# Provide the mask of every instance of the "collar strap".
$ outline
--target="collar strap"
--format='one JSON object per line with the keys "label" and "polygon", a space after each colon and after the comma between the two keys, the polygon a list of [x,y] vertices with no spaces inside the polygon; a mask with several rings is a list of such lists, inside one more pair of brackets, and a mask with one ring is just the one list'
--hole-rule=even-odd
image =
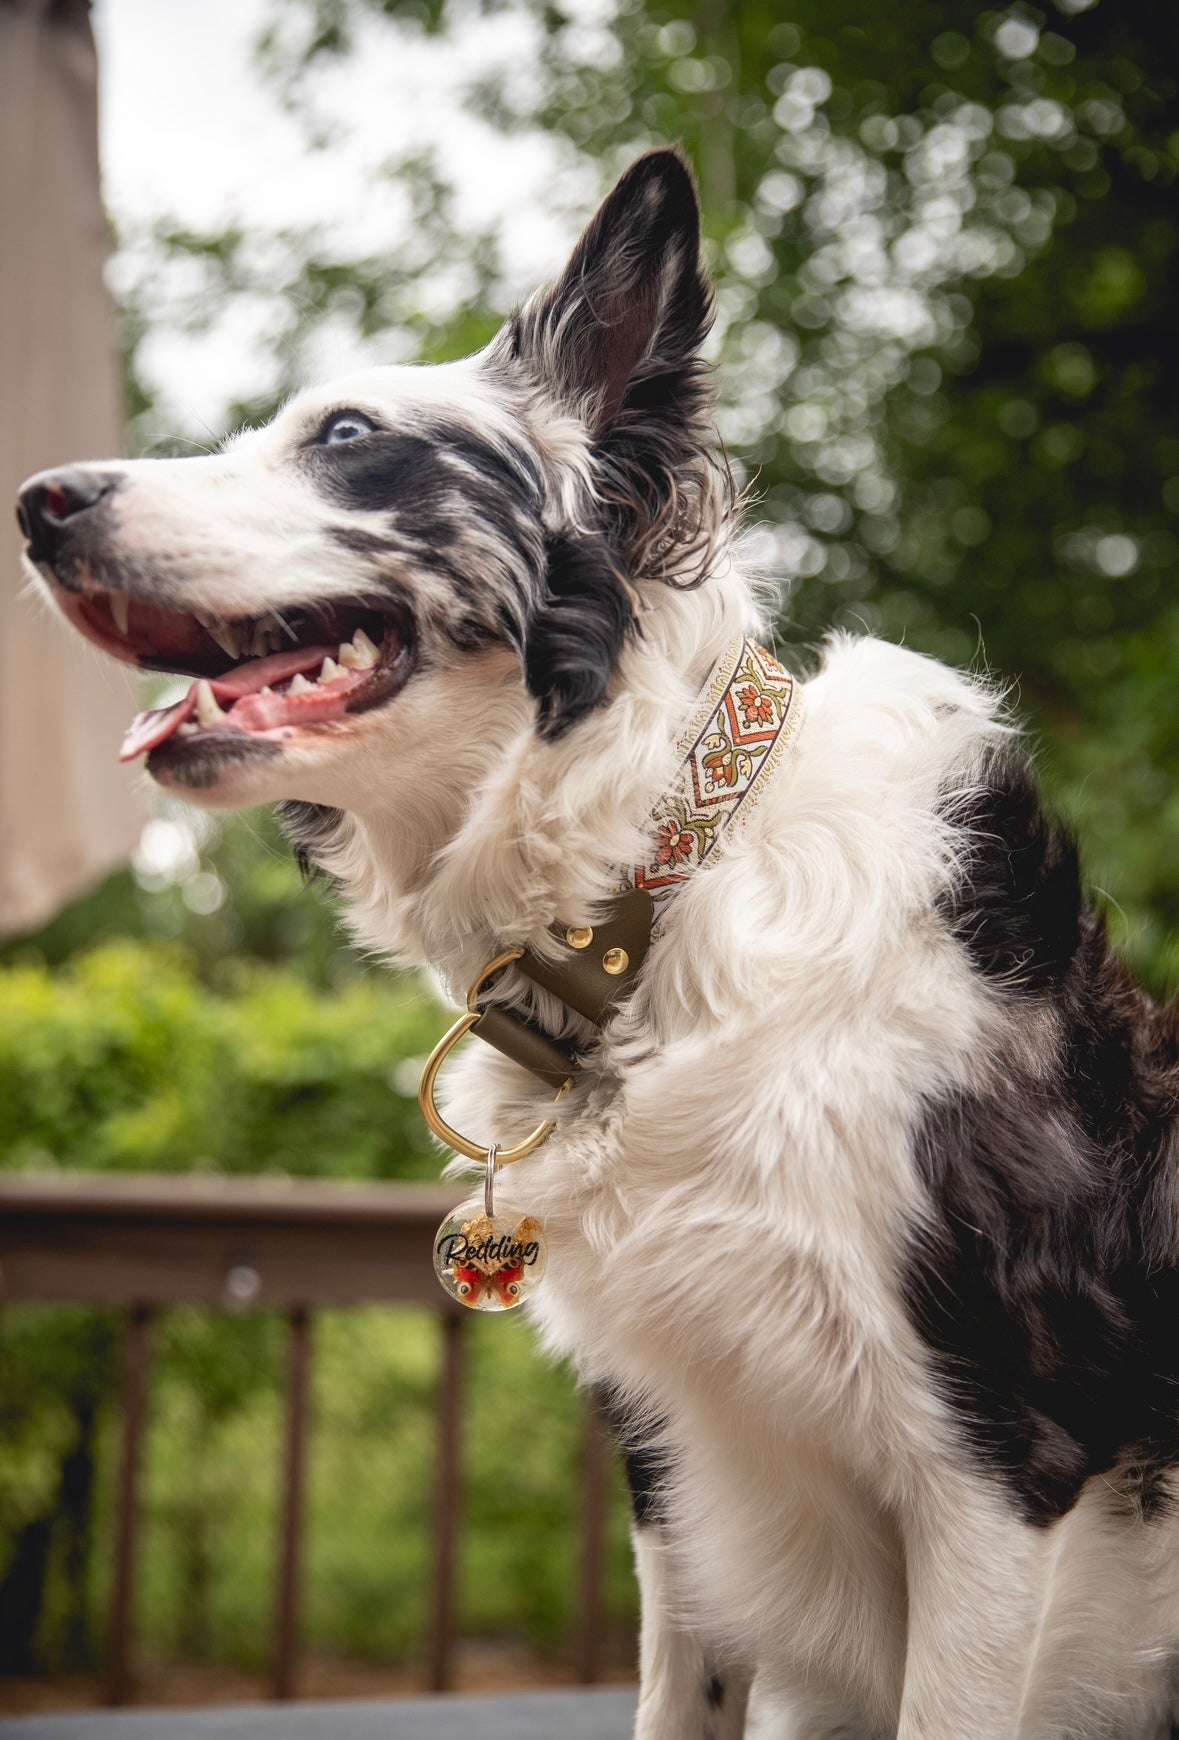
{"label": "collar strap", "polygon": [[[676,741],[677,773],[652,809],[648,851],[642,861],[617,872],[614,895],[595,925],[552,926],[555,953],[547,958],[525,948],[507,950],[481,971],[468,996],[467,1010],[434,1049],[423,1071],[419,1097],[425,1119],[436,1135],[471,1159],[485,1159],[488,1146],[474,1144],[447,1125],[435,1105],[434,1087],[442,1062],[461,1037],[472,1031],[555,1091],[559,1099],[571,1084],[578,1062],[571,1042],[555,1040],[535,1022],[483,999],[488,980],[509,964],[594,1025],[603,1027],[632,988],[672,898],[748,822],[763,788],[797,734],[802,708],[802,688],[766,650],[742,637],[725,651]],[[519,1145],[498,1151],[500,1165],[521,1158],[543,1142],[554,1125],[546,1121]]]}
{"label": "collar strap", "polygon": [[797,735],[802,713],[802,688],[769,652],[744,637],[730,646],[717,664],[697,704],[676,739],[677,773],[652,810],[647,855],[625,875],[624,886],[648,890],[656,906],[655,931],[667,905],[703,864],[715,856],[747,825],[771,776]]}

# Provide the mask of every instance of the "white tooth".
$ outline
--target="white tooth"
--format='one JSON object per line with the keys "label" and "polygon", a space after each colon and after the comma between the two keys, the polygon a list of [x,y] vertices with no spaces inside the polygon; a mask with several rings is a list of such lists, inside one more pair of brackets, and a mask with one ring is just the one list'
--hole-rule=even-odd
{"label": "white tooth", "polygon": [[352,638],[352,643],[360,661],[359,668],[371,668],[378,664],[380,657],[379,650],[363,630],[358,628]]}
{"label": "white tooth", "polygon": [[214,726],[222,722],[227,716],[218,703],[207,680],[201,679],[196,686],[196,712],[201,725]]}
{"label": "white tooth", "polygon": [[185,737],[197,734],[199,727],[190,721],[179,725],[177,734]]}
{"label": "white tooth", "polygon": [[324,684],[332,681],[344,674],[334,659],[329,656],[323,660],[321,671],[317,679],[317,683]]}
{"label": "white tooth", "polygon": [[128,631],[129,621],[129,600],[123,593],[109,593],[108,602],[111,615],[121,634],[126,635]]}
{"label": "white tooth", "polygon": [[210,623],[205,625],[209,634],[231,659],[238,660],[241,655],[238,629],[229,623]]}
{"label": "white tooth", "polygon": [[341,643],[338,650],[338,662],[341,667],[347,670],[359,670],[365,668],[359,655],[351,643]]}
{"label": "white tooth", "polygon": [[312,685],[302,673],[297,673],[291,681],[288,690],[288,694],[298,694],[311,690]]}

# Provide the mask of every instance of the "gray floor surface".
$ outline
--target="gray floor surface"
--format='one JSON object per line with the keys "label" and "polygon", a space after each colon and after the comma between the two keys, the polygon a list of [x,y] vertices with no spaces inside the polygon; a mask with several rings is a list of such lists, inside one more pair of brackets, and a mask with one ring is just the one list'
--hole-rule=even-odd
{"label": "gray floor surface", "polygon": [[636,1702],[635,1692],[611,1690],[490,1697],[450,1697],[400,1701],[319,1703],[305,1702],[186,1711],[166,1710],[105,1711],[0,1719],[0,1735],[6,1740],[629,1740]]}

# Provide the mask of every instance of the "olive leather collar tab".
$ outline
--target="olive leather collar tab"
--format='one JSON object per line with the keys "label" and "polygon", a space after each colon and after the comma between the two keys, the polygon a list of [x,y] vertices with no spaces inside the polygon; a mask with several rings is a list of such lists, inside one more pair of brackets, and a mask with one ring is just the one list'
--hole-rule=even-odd
{"label": "olive leather collar tab", "polygon": [[[602,1027],[629,993],[644,962],[652,939],[654,905],[650,894],[637,888],[616,896],[610,905],[608,918],[594,926],[555,928],[553,934],[562,954],[552,961],[525,949],[513,964],[524,976],[596,1026]],[[487,1006],[474,1032],[557,1090],[570,1078],[575,1065],[573,1047],[548,1037],[538,1026],[501,1007]]]}
{"label": "olive leather collar tab", "polygon": [[[459,1039],[471,1031],[531,1073],[560,1097],[571,1086],[578,1062],[573,1043],[554,1038],[537,1023],[485,998],[490,979],[511,967],[596,1027],[604,1026],[633,988],[670,899],[749,821],[763,787],[797,736],[802,710],[802,688],[765,649],[742,637],[725,649],[676,741],[677,774],[651,811],[647,853],[642,862],[618,871],[614,894],[595,925],[552,926],[553,952],[545,957],[523,947],[507,949],[484,968],[469,992],[466,1012],[436,1046],[423,1071],[419,1097],[425,1119],[436,1135],[470,1159],[486,1159],[487,1147],[470,1141],[447,1125],[435,1105],[434,1087],[441,1064]],[[534,1150],[554,1127],[546,1121],[515,1147],[497,1153],[501,1166]]]}

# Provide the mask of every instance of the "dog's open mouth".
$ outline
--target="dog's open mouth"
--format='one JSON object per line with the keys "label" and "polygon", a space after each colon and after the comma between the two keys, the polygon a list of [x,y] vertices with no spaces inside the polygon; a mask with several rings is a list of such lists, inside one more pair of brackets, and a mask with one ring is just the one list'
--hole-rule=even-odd
{"label": "dog's open mouth", "polygon": [[327,726],[387,701],[403,687],[412,665],[412,638],[406,618],[359,604],[341,603],[231,619],[173,610],[117,592],[90,590],[80,593],[55,590],[58,604],[75,627],[106,652],[144,669],[191,675],[196,679],[180,702],[137,715],[126,733],[119,758],[125,762],[168,745],[170,753],[227,744],[227,733],[275,742],[305,728]]}

